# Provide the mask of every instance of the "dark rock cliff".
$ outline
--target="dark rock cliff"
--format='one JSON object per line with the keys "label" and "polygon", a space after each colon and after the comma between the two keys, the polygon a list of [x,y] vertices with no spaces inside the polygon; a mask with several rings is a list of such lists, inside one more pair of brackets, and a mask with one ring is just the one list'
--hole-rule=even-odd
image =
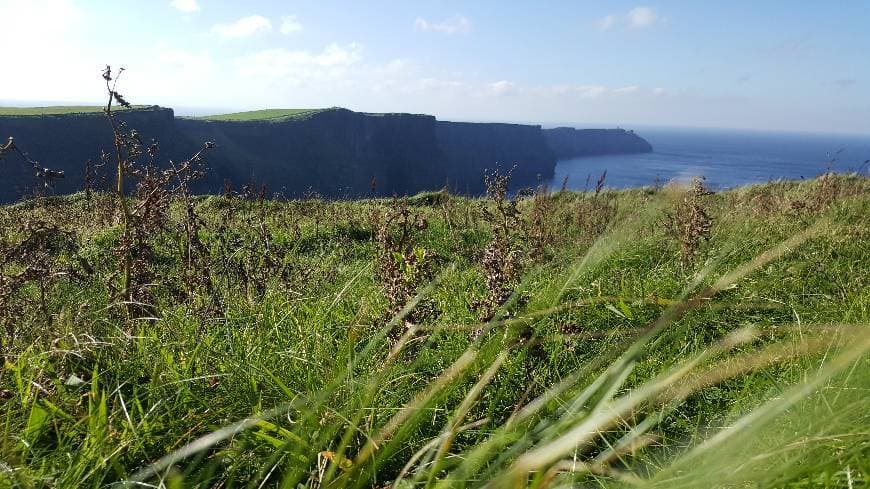
{"label": "dark rock cliff", "polygon": [[[141,133],[143,141],[157,140],[160,144],[160,161],[183,160],[197,151],[206,140],[214,141],[217,147],[206,156],[208,175],[192,189],[201,193],[218,193],[227,179],[237,188],[246,183],[265,184],[270,191],[293,197],[312,191],[328,197],[355,197],[372,195],[372,182],[376,195],[401,195],[448,187],[456,192],[476,194],[483,192],[483,176],[486,169],[513,170],[513,188],[529,187],[552,178],[557,158],[609,153],[650,151],[648,143],[631,132],[619,130],[578,130],[567,128],[544,130],[534,125],[444,122],[427,115],[399,114],[366,114],[343,109],[318,110],[296,117],[266,120],[234,121],[175,118],[172,109],[152,107],[121,112],[118,117]],[[101,150],[111,153],[113,145],[109,126],[102,112],[78,114],[30,116],[0,116],[0,140],[13,135],[22,148],[45,167],[66,171],[66,178],[57,182],[55,193],[69,193],[83,189],[86,160],[99,161]],[[16,200],[38,185],[31,168],[12,154],[0,163],[0,203]],[[102,171],[109,177],[115,172],[110,163]]]}
{"label": "dark rock cliff", "polygon": [[561,127],[552,129],[545,129],[543,132],[548,144],[558,159],[562,159],[587,156],[610,154],[641,153],[652,152],[652,147],[648,142],[631,131],[620,129],[578,129],[567,127]]}
{"label": "dark rock cliff", "polygon": [[309,190],[331,197],[353,197],[370,194],[373,180],[378,195],[404,194],[443,186],[442,154],[435,139],[435,118],[431,116],[404,114],[365,114],[342,109],[333,109],[317,112],[304,118],[275,121],[213,121],[193,119],[180,119],[176,122],[180,135],[177,153],[192,153],[206,140],[214,140],[216,149],[208,155],[209,177],[201,191],[216,191],[227,178],[236,185],[250,182],[265,183],[271,191],[280,192],[287,196],[298,196]]}
{"label": "dark rock cliff", "polygon": [[551,179],[554,173],[556,157],[545,141],[540,126],[493,123],[463,123],[438,121],[436,125],[439,146],[444,152],[444,166],[449,170],[447,176],[449,188],[460,192],[476,194],[484,191],[483,178],[485,170],[498,168],[503,174],[513,168],[512,184],[514,188],[534,186],[543,181]]}
{"label": "dark rock cliff", "polygon": [[[208,158],[213,179],[229,178],[235,182],[265,182],[272,189],[288,196],[298,195],[310,189],[326,196],[352,197],[370,194],[373,179],[377,195],[399,195],[447,187],[459,192],[482,193],[484,170],[499,167],[506,171],[515,164],[514,181],[515,186],[534,185],[538,180],[552,177],[556,159],[546,144],[539,126],[504,124],[442,122],[429,115],[395,114],[365,114],[342,109],[330,109],[303,118],[278,121],[241,121],[223,122],[181,118],[176,122],[187,152],[192,152],[203,140],[214,140],[217,148]],[[220,182],[212,179],[203,190],[214,189]]]}
{"label": "dark rock cliff", "polygon": [[[0,116],[0,139],[4,142],[10,136],[15,138],[16,144],[44,167],[65,171],[65,178],[56,181],[54,191],[59,194],[72,193],[84,188],[86,162],[90,160],[99,165],[102,151],[112,154],[113,138],[109,123],[102,112],[93,113],[31,116]],[[172,154],[176,133],[173,109],[155,107],[118,111],[118,120],[126,123],[139,132],[144,142],[159,141],[161,154],[167,156]],[[0,202],[10,202],[32,193],[39,185],[32,169],[16,155],[9,155],[0,162]],[[108,172],[114,173],[113,168],[104,168]]]}

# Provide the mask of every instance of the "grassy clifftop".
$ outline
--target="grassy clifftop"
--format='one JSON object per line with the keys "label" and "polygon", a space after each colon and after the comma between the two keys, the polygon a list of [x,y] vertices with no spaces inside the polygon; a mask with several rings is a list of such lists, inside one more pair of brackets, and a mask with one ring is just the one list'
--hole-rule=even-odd
{"label": "grassy clifftop", "polygon": [[[772,183],[713,194],[671,187],[588,193],[541,193],[512,202],[499,197],[499,179],[491,180],[494,198],[473,200],[434,192],[407,199],[347,202],[258,200],[255,194],[170,201],[157,207],[130,242],[123,241],[118,204],[111,195],[73,196],[0,207],[0,323],[4,327],[0,414],[0,486],[98,487],[124,480],[166,486],[405,487],[548,487],[857,487],[868,482],[870,439],[870,300],[868,179],[862,176],[825,176],[813,181]],[[136,246],[125,298],[121,258]]]}
{"label": "grassy clifftop", "polygon": [[[104,106],[47,106],[45,107],[0,107],[0,116],[43,116],[66,115],[91,114],[98,114],[103,112]],[[129,108],[119,107],[112,109],[117,111],[134,110],[139,110],[148,108],[151,106],[141,105],[137,105]]]}
{"label": "grassy clifftop", "polygon": [[[228,121],[245,121],[284,120],[304,117],[327,109],[264,109],[244,112],[221,114],[189,118],[199,120]],[[60,115],[99,114],[104,111],[105,106],[47,106],[43,107],[0,107],[0,116],[37,116]],[[146,105],[136,105],[129,108],[119,106],[113,108],[114,111],[135,110],[145,109],[151,107]]]}
{"label": "grassy clifftop", "polygon": [[[339,107],[330,107],[332,108],[310,109],[266,109],[249,111],[234,113],[220,114],[188,118],[195,120],[230,122],[254,122],[258,121],[281,122],[292,120],[300,120],[305,119],[320,113],[332,111],[350,111]],[[362,113],[365,115],[374,117],[391,115],[395,116],[412,115],[418,114],[390,113]]]}
{"label": "grassy clifftop", "polygon": [[194,120],[243,122],[250,121],[265,121],[278,122],[296,119],[302,119],[312,115],[329,109],[265,109],[259,110],[214,115],[189,118]]}

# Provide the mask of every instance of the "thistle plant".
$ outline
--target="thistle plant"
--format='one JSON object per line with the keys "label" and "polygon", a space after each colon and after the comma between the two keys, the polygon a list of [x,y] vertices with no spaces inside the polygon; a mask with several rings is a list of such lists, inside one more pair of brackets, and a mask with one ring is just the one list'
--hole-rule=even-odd
{"label": "thistle plant", "polygon": [[[112,69],[108,64],[102,73],[107,97],[104,113],[110,125],[113,138],[116,167],[115,191],[122,213],[122,235],[116,249],[116,254],[121,265],[121,277],[120,298],[127,304],[147,304],[150,296],[148,289],[154,277],[153,262],[153,249],[149,241],[150,237],[164,225],[170,201],[185,192],[190,181],[201,177],[203,170],[203,155],[215,145],[208,141],[190,158],[177,165],[170,161],[170,169],[160,169],[157,165],[159,146],[154,140],[146,144],[137,130],[118,118],[114,110],[114,103],[128,109],[132,106],[117,90],[117,84],[125,69],[121,68],[114,77]],[[136,183],[135,201],[129,202],[125,192],[125,184],[131,179]]]}

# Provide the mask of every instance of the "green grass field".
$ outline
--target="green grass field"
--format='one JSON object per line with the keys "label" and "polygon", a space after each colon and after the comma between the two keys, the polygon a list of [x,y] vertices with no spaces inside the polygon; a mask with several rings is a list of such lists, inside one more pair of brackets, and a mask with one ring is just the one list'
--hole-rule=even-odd
{"label": "green grass field", "polygon": [[[290,488],[733,487],[866,487],[870,478],[870,203],[868,178],[851,175],[744,187],[703,197],[700,204],[712,220],[709,241],[701,240],[694,256],[681,260],[681,236],[686,190],[673,187],[580,193],[542,193],[517,202],[518,215],[500,214],[495,202],[430,192],[403,201],[262,201],[222,197],[197,197],[188,213],[181,201],[170,202],[139,238],[129,281],[138,285],[124,298],[120,206],[113,195],[71,196],[0,207],[0,319],[4,365],[0,373],[0,487],[286,487]],[[480,306],[499,285],[514,292],[489,315]]]}
{"label": "green grass field", "polygon": [[[104,106],[49,106],[47,107],[0,107],[0,116],[41,116],[64,115],[103,113]],[[144,105],[138,105],[127,109],[123,107],[118,107],[112,109],[117,111],[141,109],[148,107]]]}
{"label": "green grass field", "polygon": [[259,110],[197,117],[194,119],[213,121],[269,121],[278,122],[287,120],[304,118],[327,109],[265,109]]}

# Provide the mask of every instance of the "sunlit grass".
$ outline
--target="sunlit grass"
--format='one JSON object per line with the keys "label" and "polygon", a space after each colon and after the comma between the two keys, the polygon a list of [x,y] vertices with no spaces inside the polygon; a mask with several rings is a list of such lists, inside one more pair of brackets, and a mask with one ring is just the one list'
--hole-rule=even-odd
{"label": "sunlit grass", "polygon": [[327,109],[265,109],[234,113],[221,114],[197,117],[195,119],[214,121],[268,121],[277,122],[285,120],[305,118],[312,115]]}
{"label": "sunlit grass", "polygon": [[[41,116],[64,115],[87,114],[103,114],[104,106],[47,106],[45,107],[0,107],[0,116]],[[149,107],[144,105],[135,105],[129,108],[120,107],[113,110],[130,110],[143,109]]]}
{"label": "sunlit grass", "polygon": [[[476,210],[482,202],[454,197],[413,207],[429,221],[417,244],[438,253],[438,273],[398,315],[386,316],[388,304],[371,266],[377,252],[367,232],[370,210],[395,204],[387,200],[354,202],[268,202],[272,250],[293,266],[285,277],[270,277],[262,295],[227,277],[219,283],[222,309],[206,313],[162,288],[152,317],[127,321],[109,299],[100,276],[82,284],[59,284],[53,304],[54,326],[46,330],[38,309],[20,311],[18,323],[26,332],[7,351],[1,377],[3,427],[0,432],[0,486],[102,487],[120,482],[135,487],[496,487],[859,487],[867,482],[870,444],[870,309],[866,178],[840,176],[845,188],[834,202],[813,212],[788,205],[817,196],[816,181],[744,188],[712,196],[713,237],[692,266],[682,265],[675,240],[662,228],[662,216],[680,196],[678,189],[622,191],[617,195],[620,212],[600,236],[585,234],[575,214],[580,194],[557,194],[552,221],[560,239],[527,266],[516,295],[493,321],[481,323],[471,304],[484,294],[478,258],[490,234]],[[4,224],[40,216],[80,230],[87,257],[107,259],[118,231],[111,217],[101,222],[79,197],[38,206],[4,207],[0,213]],[[177,258],[178,235],[169,231],[161,242],[164,284],[176,283],[185,262]],[[207,224],[202,236],[219,258],[214,224],[229,202],[212,196],[196,203]],[[257,237],[255,202],[238,202],[233,228],[244,243]],[[422,324],[407,323],[408,312],[424,300],[435,301],[441,314]],[[781,204],[769,211],[758,208],[758,194]],[[231,255],[248,252],[239,244]]]}

